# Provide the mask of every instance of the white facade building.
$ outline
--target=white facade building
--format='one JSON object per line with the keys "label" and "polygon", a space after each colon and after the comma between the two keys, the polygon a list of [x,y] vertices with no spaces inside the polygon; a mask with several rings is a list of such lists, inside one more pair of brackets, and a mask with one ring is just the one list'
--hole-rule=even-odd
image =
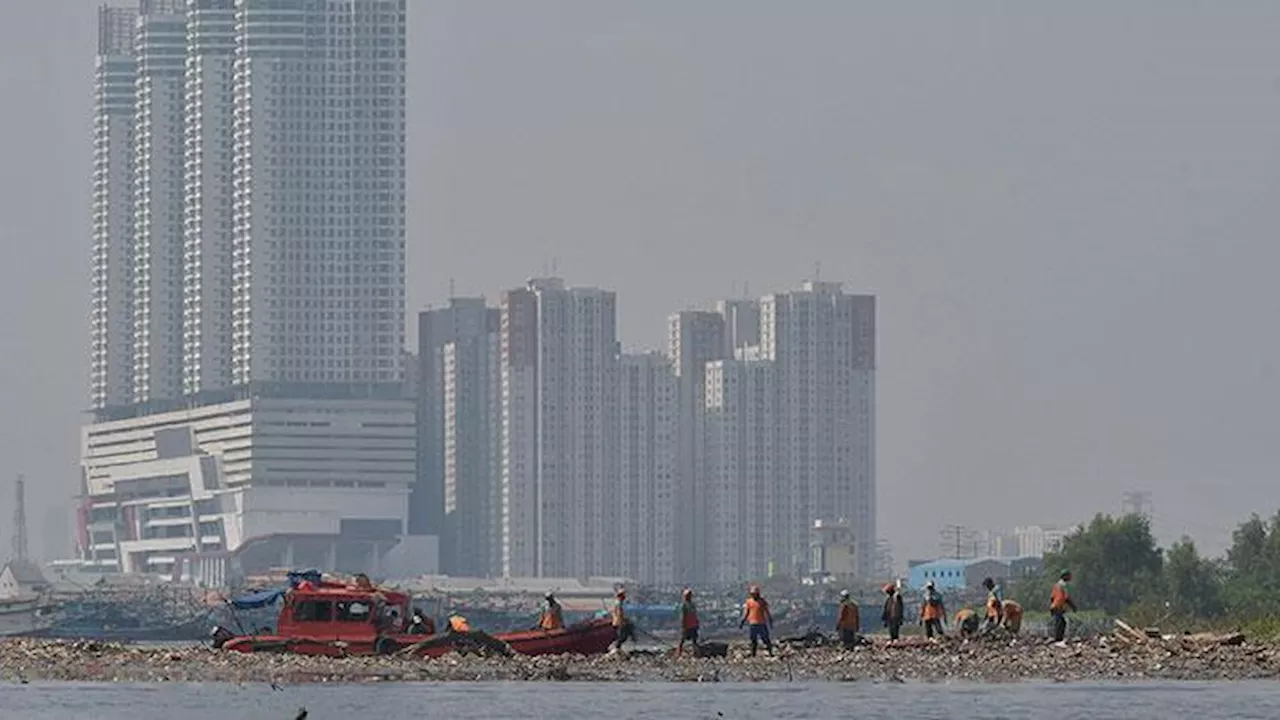
{"label": "white facade building", "polygon": [[768,295],[761,299],[761,354],[777,365],[777,473],[788,489],[785,500],[788,513],[788,533],[778,562],[790,572],[805,567],[809,530],[814,520],[848,521],[857,547],[858,573],[865,574],[875,567],[876,541],[875,472],[875,296],[845,294],[838,283],[806,282],[799,291]]}
{"label": "white facade building", "polygon": [[508,576],[583,576],[603,573],[606,560],[600,538],[611,529],[603,522],[617,478],[617,377],[616,294],[595,288],[567,288],[560,278],[532,279],[525,288],[504,292],[500,310],[501,318],[503,450],[502,455],[503,537],[503,573]]}
{"label": "white facade building", "polygon": [[448,575],[468,577],[489,577],[501,573],[501,517],[500,448],[501,406],[498,333],[493,330],[448,341],[439,351],[442,381],[443,451],[443,525],[441,537],[442,571]]}
{"label": "white facade building", "polygon": [[165,572],[184,555],[225,556],[240,573],[306,565],[351,571],[377,572],[381,558],[403,533],[409,488],[414,479],[416,439],[412,401],[250,399],[85,426],[82,436],[84,499],[80,520],[81,551],[87,562],[102,569]]}
{"label": "white facade building", "polygon": [[403,377],[405,258],[405,0],[237,0],[234,72],[232,280],[232,379],[235,384],[399,384]]}
{"label": "white facade building", "polygon": [[649,583],[670,583],[676,581],[676,526],[678,497],[676,492],[678,383],[669,359],[659,353],[621,355],[619,367],[619,480],[610,513],[606,514],[606,529],[601,541],[609,552],[605,565],[617,568],[618,574]]}
{"label": "white facade building", "polygon": [[703,413],[705,402],[705,369],[708,362],[732,356],[727,354],[725,316],[716,312],[689,310],[672,314],[668,321],[668,352],[678,384],[677,433],[677,495],[679,500],[677,523],[677,575],[680,580],[691,583],[708,578],[708,553],[707,524],[703,521],[709,511],[706,483],[701,480],[704,467],[702,442],[704,434]]}
{"label": "white facade building", "polygon": [[782,560],[787,549],[788,487],[779,480],[776,462],[776,434],[775,398],[777,391],[775,364],[747,355],[739,359],[713,361],[706,364],[704,459],[702,475],[708,497],[706,516],[700,519],[707,527],[707,579],[718,582],[734,582],[763,577]]}
{"label": "white facade building", "polygon": [[136,63],[133,189],[134,224],[133,283],[134,346],[133,351],[133,402],[138,403],[180,396],[182,379],[183,255],[184,70],[187,46],[186,15],[181,0],[143,0],[138,18],[135,45]]}
{"label": "white facade building", "polygon": [[235,16],[233,0],[189,0],[187,8],[187,41],[184,82],[184,187],[185,203],[183,236],[182,391],[187,395],[226,389],[231,384],[231,324],[233,149],[233,118],[232,69],[235,46]]}
{"label": "white facade building", "polygon": [[1078,526],[1064,529],[1032,525],[1014,527],[1013,536],[1017,549],[1017,555],[1023,557],[1042,557],[1049,552],[1060,552],[1065,540],[1069,535],[1079,530]]}
{"label": "white facade building", "polygon": [[99,39],[94,78],[93,166],[90,343],[90,407],[95,410],[127,405],[133,400],[133,147],[136,65],[133,46],[137,9],[105,6],[98,10]]}

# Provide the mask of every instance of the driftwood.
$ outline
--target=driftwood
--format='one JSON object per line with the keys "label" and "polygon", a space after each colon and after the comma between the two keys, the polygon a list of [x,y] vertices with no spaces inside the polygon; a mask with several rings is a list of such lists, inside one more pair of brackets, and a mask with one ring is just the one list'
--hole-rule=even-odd
{"label": "driftwood", "polygon": [[1118,640],[1128,643],[1142,644],[1153,641],[1170,642],[1178,642],[1185,646],[1196,647],[1223,646],[1234,646],[1243,644],[1245,640],[1243,632],[1219,633],[1208,632],[1179,635],[1170,635],[1162,634],[1158,628],[1147,628],[1140,630],[1131,626],[1120,618],[1114,620],[1118,630],[1114,637]]}

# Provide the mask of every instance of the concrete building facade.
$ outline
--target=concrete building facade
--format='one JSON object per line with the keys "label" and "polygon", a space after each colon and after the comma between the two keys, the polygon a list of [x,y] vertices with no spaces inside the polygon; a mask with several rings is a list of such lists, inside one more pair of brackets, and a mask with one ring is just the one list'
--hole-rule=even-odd
{"label": "concrete building facade", "polygon": [[778,475],[788,491],[776,499],[787,514],[788,533],[779,550],[786,571],[804,571],[810,525],[818,519],[849,522],[857,547],[858,573],[867,573],[875,567],[876,537],[875,484],[875,297],[845,294],[839,284],[810,281],[794,292],[766,295],[761,301],[761,355],[776,364],[777,379],[776,432]]}
{"label": "concrete building facade", "polygon": [[415,453],[414,407],[411,401],[248,399],[85,426],[82,432],[83,499],[78,522],[82,555],[90,566],[105,570],[168,572],[184,555],[207,554],[228,558],[236,571],[248,573],[304,564],[350,570],[372,570],[403,532],[407,496],[414,477]]}
{"label": "concrete building facade", "polygon": [[89,389],[89,406],[94,411],[131,404],[133,397],[133,338],[134,332],[133,289],[133,164],[136,64],[134,49],[134,30],[138,15],[136,7],[103,7],[98,10],[98,44],[94,74],[93,147],[91,212],[92,228]]}
{"label": "concrete building facade", "polygon": [[605,565],[617,568],[618,574],[648,583],[671,583],[676,581],[676,519],[678,515],[678,497],[676,492],[678,383],[669,358],[659,353],[623,354],[620,359],[618,388],[619,456],[619,479],[611,506],[612,513],[605,516],[607,530],[601,540],[610,552]]}
{"label": "concrete building facade", "polygon": [[[500,449],[501,407],[498,334],[495,321],[483,334],[460,337],[444,344],[440,353],[442,384],[443,442],[443,520],[441,534],[441,566],[444,574],[467,577],[490,577],[501,573],[500,537],[501,533]],[[491,318],[496,321],[496,310],[490,310]]]}
{"label": "concrete building facade", "polygon": [[711,361],[706,366],[704,457],[701,476],[707,498],[707,513],[703,520],[707,527],[706,579],[717,582],[735,582],[767,576],[777,565],[787,532],[785,502],[779,501],[788,489],[778,481],[776,419],[777,369],[774,363],[745,353],[740,359]]}
{"label": "concrete building facade", "polygon": [[668,352],[677,381],[677,468],[676,491],[678,502],[676,549],[678,579],[687,582],[695,582],[708,577],[708,543],[706,518],[711,509],[703,476],[705,463],[703,450],[706,367],[708,362],[732,356],[727,353],[725,316],[716,312],[689,310],[670,315],[668,322]]}
{"label": "concrete building facade", "polygon": [[235,0],[190,0],[187,9],[187,41],[184,81],[184,187],[182,345],[182,392],[188,396],[223,390],[231,385],[232,252],[233,134],[234,107],[232,85],[235,46]]}
{"label": "concrete building facade", "polygon": [[134,352],[133,357],[133,403],[180,396],[182,386],[184,163],[184,78],[187,44],[185,8],[180,0],[145,0],[141,3],[135,39],[136,66],[133,183],[134,230],[133,285]]}
{"label": "concrete building facade", "polygon": [[619,354],[616,329],[616,297],[613,292],[594,288],[567,287],[561,278],[531,279],[525,287],[504,293],[501,306],[503,453],[502,463],[503,529],[503,572],[509,576],[581,576],[602,574],[608,558],[600,539],[608,528],[604,524],[617,478],[617,371]]}
{"label": "concrete building facade", "polygon": [[[419,457],[418,481],[410,498],[409,533],[416,535],[440,535],[444,532],[445,474],[444,446],[445,440],[444,376],[443,350],[449,343],[459,342],[463,357],[457,359],[480,358],[467,350],[487,343],[489,336],[497,334],[499,317],[496,309],[488,307],[483,297],[462,298],[450,298],[446,306],[421,312],[418,317],[418,347],[416,373],[417,378]],[[450,566],[449,540],[442,536],[441,551],[445,568]],[[459,368],[470,377],[474,376],[475,368]]]}

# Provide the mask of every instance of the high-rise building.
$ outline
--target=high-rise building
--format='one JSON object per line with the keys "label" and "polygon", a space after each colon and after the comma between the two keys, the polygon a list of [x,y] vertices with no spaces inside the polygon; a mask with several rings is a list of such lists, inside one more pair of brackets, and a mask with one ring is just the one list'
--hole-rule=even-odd
{"label": "high-rise building", "polygon": [[[454,482],[477,482],[481,459],[478,454],[487,441],[489,415],[484,410],[489,392],[497,392],[497,384],[490,386],[487,366],[498,359],[488,353],[490,343],[496,344],[499,311],[487,306],[484,297],[470,298],[451,298],[447,306],[420,313],[418,319],[418,479],[410,500],[409,533],[416,535],[438,535],[441,539],[441,564],[447,573],[460,574],[455,551],[471,553],[474,549],[458,548],[455,543],[460,536],[446,528],[446,516],[451,514],[446,505],[446,437],[451,433],[460,444],[453,451],[462,453],[461,468],[455,466]],[[474,509],[472,489],[454,486],[454,522],[460,520]],[[460,488],[463,494],[461,509],[456,505]],[[452,402],[454,415],[449,417],[447,402]]]}
{"label": "high-rise building", "polygon": [[501,360],[503,433],[502,467],[503,523],[503,573],[508,576],[537,576],[584,577],[609,571],[601,537],[612,530],[605,522],[617,478],[617,372],[616,297],[613,292],[594,288],[568,288],[559,277],[530,280],[526,287],[503,293],[501,307]]}
{"label": "high-rise building", "polygon": [[[215,577],[226,571],[228,558],[242,570],[293,563],[306,554],[351,568],[378,562],[404,532],[416,450],[413,403],[403,396],[405,251],[405,0],[135,0],[133,6],[101,8],[95,82],[93,234],[90,394],[96,422],[85,428],[81,545],[96,567],[162,570],[180,565],[183,553],[220,553]],[[190,523],[173,523],[184,497]],[[112,443],[129,443],[129,452],[111,453]],[[195,432],[195,441],[173,444],[172,439]],[[229,422],[238,440],[223,443]]]}
{"label": "high-rise building", "polygon": [[182,346],[183,350],[182,392],[189,396],[223,390],[231,386],[232,262],[233,132],[234,106],[232,83],[236,41],[234,0],[191,0],[187,5],[187,47],[184,83],[184,189]]}
{"label": "high-rise building", "polygon": [[775,364],[747,351],[737,359],[712,361],[706,364],[705,395],[705,453],[701,475],[707,497],[708,512],[703,521],[707,528],[706,579],[722,582],[734,582],[766,576],[771,569],[779,568],[789,532],[786,504],[779,501],[789,490],[780,480],[775,458],[777,374]]}
{"label": "high-rise building", "polygon": [[98,43],[94,79],[93,167],[90,341],[90,406],[94,411],[129,405],[133,398],[133,235],[133,142],[135,103],[136,60],[134,54],[134,28],[138,14],[136,7],[102,7],[98,11]]}
{"label": "high-rise building", "polygon": [[708,547],[706,518],[710,510],[705,484],[702,480],[703,407],[705,403],[705,370],[708,362],[732,356],[727,354],[725,316],[716,312],[689,310],[670,315],[668,323],[668,352],[678,384],[677,407],[677,452],[676,493],[679,501],[676,528],[677,577],[682,581],[694,582],[708,578]]}
{"label": "high-rise building", "polygon": [[724,317],[725,332],[724,336],[725,352],[723,357],[732,358],[735,352],[745,348],[757,346],[760,341],[760,303],[756,300],[740,299],[738,300],[720,300],[715,303],[715,311]]}
{"label": "high-rise building", "polygon": [[610,513],[606,515],[606,527],[617,528],[600,539],[610,554],[605,568],[616,568],[615,573],[649,583],[670,583],[676,580],[675,558],[677,502],[675,479],[676,475],[678,384],[669,359],[661,353],[622,354],[619,366],[619,441],[619,479]]}
{"label": "high-rise building", "polygon": [[777,375],[776,469],[788,490],[777,502],[787,511],[789,533],[780,549],[779,563],[788,571],[805,566],[809,530],[814,520],[842,521],[850,524],[857,549],[858,573],[869,573],[875,566],[876,541],[875,484],[875,297],[844,293],[839,283],[808,282],[796,291],[765,296],[761,301],[761,357],[775,362]]}
{"label": "high-rise building", "polygon": [[178,397],[182,389],[184,160],[184,77],[187,48],[186,15],[182,0],[142,0],[136,27],[135,46],[136,65],[133,185],[134,227],[133,282],[134,351],[133,398],[134,403]]}
{"label": "high-rise building", "polygon": [[405,0],[238,0],[236,8],[236,44],[233,77],[232,377],[235,384],[386,386],[401,383],[404,336],[405,248]]}
{"label": "high-rise building", "polygon": [[500,461],[500,388],[498,336],[495,328],[482,336],[463,337],[446,343],[441,351],[442,379],[444,486],[441,543],[442,572],[455,576],[488,577],[501,573],[501,495],[498,469]]}

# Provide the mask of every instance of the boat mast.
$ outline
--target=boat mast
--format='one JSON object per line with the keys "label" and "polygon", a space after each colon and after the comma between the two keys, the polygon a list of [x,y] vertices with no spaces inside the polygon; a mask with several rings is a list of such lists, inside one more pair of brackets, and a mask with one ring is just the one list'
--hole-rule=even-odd
{"label": "boat mast", "polygon": [[14,516],[14,534],[11,547],[14,557],[19,560],[28,560],[28,538],[25,505],[25,480],[20,474],[16,481],[15,494],[16,498]]}

